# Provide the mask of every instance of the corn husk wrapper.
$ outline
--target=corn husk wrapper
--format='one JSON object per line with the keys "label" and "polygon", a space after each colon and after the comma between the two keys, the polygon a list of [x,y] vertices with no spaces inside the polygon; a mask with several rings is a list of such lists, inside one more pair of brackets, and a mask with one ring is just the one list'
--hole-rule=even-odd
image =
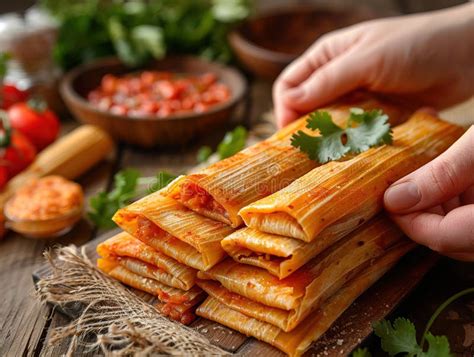
{"label": "corn husk wrapper", "polygon": [[232,228],[224,224],[199,215],[185,207],[171,198],[163,196],[160,190],[118,211],[112,219],[123,229],[146,244],[160,251],[185,265],[201,270],[207,270],[223,259],[225,255],[220,243],[223,238],[233,232]]}
{"label": "corn husk wrapper", "polygon": [[[242,224],[242,220],[238,214],[239,210],[248,205],[285,187],[317,166],[317,162],[310,160],[307,156],[291,145],[291,137],[297,130],[305,130],[307,117],[303,117],[279,131],[268,139],[247,148],[235,155],[214,164],[195,173],[188,175],[173,183],[168,190],[168,195],[184,204],[191,209],[203,215],[230,225],[235,228]],[[358,95],[351,101],[321,109],[330,112],[335,122],[341,125],[346,122],[351,107],[360,107],[366,109],[382,109],[389,114],[392,126],[404,120],[406,112],[400,107],[370,97]]]}
{"label": "corn husk wrapper", "polygon": [[417,112],[405,123],[393,128],[394,144],[372,148],[346,161],[333,161],[314,169],[285,188],[242,209],[239,213],[249,227],[265,232],[300,239],[309,243],[317,238],[321,240],[330,239],[334,235],[341,237],[372,217],[383,208],[383,193],[392,183],[430,161],[448,148],[463,134],[464,130],[460,127],[443,121],[423,112]]}
{"label": "corn husk wrapper", "polygon": [[412,248],[413,243],[406,243],[393,249],[369,266],[366,270],[349,281],[336,293],[332,296],[318,309],[313,312],[292,331],[286,332],[271,324],[249,316],[237,310],[230,307],[228,303],[224,303],[211,295],[195,312],[200,316],[211,320],[268,343],[272,345],[291,356],[300,356],[310,347],[312,342],[321,337],[337,319],[357,298],[394,265],[408,251]]}

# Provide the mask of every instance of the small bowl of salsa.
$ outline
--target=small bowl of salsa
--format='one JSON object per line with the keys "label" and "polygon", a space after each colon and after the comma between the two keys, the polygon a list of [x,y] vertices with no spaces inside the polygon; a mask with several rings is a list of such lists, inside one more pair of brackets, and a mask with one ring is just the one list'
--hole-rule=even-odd
{"label": "small bowl of salsa", "polygon": [[39,179],[33,179],[16,191],[14,195],[6,202],[4,209],[4,213],[6,220],[6,227],[30,238],[53,238],[64,234],[71,230],[74,225],[81,219],[83,213],[84,197],[82,189],[80,185],[59,176],[49,176]]}
{"label": "small bowl of salsa", "polygon": [[246,80],[236,69],[194,57],[183,56],[175,57],[171,56],[159,61],[151,62],[148,66],[138,69],[127,68],[116,58],[101,59],[81,66],[68,73],[61,84],[61,94],[70,110],[79,121],[102,127],[118,140],[144,147],[184,144],[195,138],[206,134],[225,125],[233,114],[238,104],[242,101],[246,88]]}

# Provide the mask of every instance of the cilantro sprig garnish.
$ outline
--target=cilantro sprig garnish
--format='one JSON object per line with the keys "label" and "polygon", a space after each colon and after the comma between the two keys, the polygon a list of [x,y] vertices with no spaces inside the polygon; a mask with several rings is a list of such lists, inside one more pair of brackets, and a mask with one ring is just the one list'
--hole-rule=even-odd
{"label": "cilantro sprig garnish", "polygon": [[388,120],[388,116],[381,110],[377,110],[365,111],[360,108],[351,108],[346,128],[343,128],[335,124],[330,113],[326,111],[317,111],[310,114],[308,119],[306,127],[311,130],[319,133],[319,136],[312,136],[300,130],[291,137],[291,145],[299,149],[308,155],[310,159],[315,160],[323,164],[334,160],[338,160],[349,154],[357,154],[366,151],[370,148],[384,144],[392,144],[392,132]]}
{"label": "cilantro sprig garnish", "polygon": [[[446,336],[436,336],[431,333],[430,330],[435,320],[445,309],[449,305],[456,300],[466,295],[474,293],[474,288],[468,288],[457,293],[446,300],[437,308],[429,320],[423,332],[420,343],[417,342],[416,330],[415,326],[410,320],[400,317],[394,320],[393,325],[390,321],[384,320],[378,322],[373,325],[374,332],[380,339],[382,349],[390,356],[427,357],[452,357],[449,342]],[[371,357],[370,351],[366,348],[359,348],[352,353],[352,357]],[[427,341],[427,346],[424,345]]]}

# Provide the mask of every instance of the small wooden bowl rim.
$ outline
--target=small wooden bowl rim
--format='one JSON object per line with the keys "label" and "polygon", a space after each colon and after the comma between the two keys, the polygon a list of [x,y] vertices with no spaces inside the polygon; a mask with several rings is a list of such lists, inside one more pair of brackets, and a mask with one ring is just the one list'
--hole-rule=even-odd
{"label": "small wooden bowl rim", "polygon": [[[115,57],[108,57],[99,59],[79,66],[66,73],[60,85],[60,91],[62,96],[68,99],[84,109],[88,110],[101,115],[106,115],[113,119],[129,121],[157,121],[162,122],[195,119],[228,109],[240,102],[247,89],[247,82],[244,76],[235,68],[215,62],[211,62],[195,56],[176,56],[173,55],[166,57],[167,60],[200,62],[204,66],[209,67],[209,72],[215,73],[214,68],[218,68],[233,75],[240,82],[236,84],[237,91],[232,90],[230,99],[222,103],[213,106],[208,110],[201,113],[191,112],[176,114],[164,117],[151,116],[135,116],[119,115],[109,111],[101,110],[91,104],[81,95],[75,90],[73,84],[75,80],[89,70],[104,67],[120,65],[121,61]],[[138,69],[130,69],[131,72],[142,69]]]}

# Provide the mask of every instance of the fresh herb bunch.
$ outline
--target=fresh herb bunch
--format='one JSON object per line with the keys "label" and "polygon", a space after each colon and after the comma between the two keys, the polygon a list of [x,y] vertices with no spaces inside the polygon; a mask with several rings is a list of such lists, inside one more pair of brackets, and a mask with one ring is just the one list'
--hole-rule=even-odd
{"label": "fresh herb bunch", "polygon": [[[390,356],[429,357],[452,357],[449,342],[446,336],[434,336],[430,331],[431,327],[438,316],[454,301],[466,295],[474,293],[474,288],[468,288],[457,293],[450,297],[437,308],[429,320],[423,332],[420,343],[417,342],[416,331],[415,325],[408,319],[400,317],[394,320],[393,325],[390,321],[384,320],[373,324],[374,332],[380,339],[382,349]],[[372,357],[370,351],[366,348],[359,348],[352,353],[352,357]],[[428,342],[428,348],[425,348],[425,342]]]}
{"label": "fresh herb bunch", "polygon": [[60,24],[58,40],[55,49],[55,58],[65,70],[92,59],[116,54],[128,66],[139,66],[152,58],[161,59],[167,52],[197,54],[213,60],[228,62],[233,58],[227,39],[227,34],[233,24],[247,17],[250,12],[250,0],[119,0],[115,1],[101,0],[41,0],[41,4],[58,19]]}
{"label": "fresh herb bunch", "polygon": [[[136,170],[132,169],[125,169],[114,174],[114,184],[113,189],[109,192],[101,192],[90,199],[90,208],[88,215],[91,220],[98,228],[107,229],[115,227],[115,223],[111,220],[117,210],[130,203],[133,198],[149,193],[157,191],[164,187],[176,177],[164,171],[160,172],[154,177],[140,177],[140,173]],[[139,190],[140,186],[148,186],[145,190]]]}
{"label": "fresh herb bunch", "polygon": [[365,111],[359,108],[352,108],[348,119],[346,128],[342,128],[334,123],[329,112],[323,111],[317,111],[310,114],[306,126],[310,130],[319,132],[320,136],[312,136],[300,130],[292,136],[291,141],[292,146],[296,147],[308,155],[310,159],[315,160],[323,164],[333,160],[337,160],[342,158],[348,154],[357,154],[379,145],[392,143],[392,134],[387,115],[380,110]]}

